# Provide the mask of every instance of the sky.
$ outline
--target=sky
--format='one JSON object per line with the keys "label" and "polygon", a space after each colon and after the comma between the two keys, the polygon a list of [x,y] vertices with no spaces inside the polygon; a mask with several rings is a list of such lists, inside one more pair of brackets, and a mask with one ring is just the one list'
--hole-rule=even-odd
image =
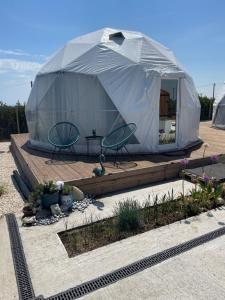
{"label": "sky", "polygon": [[104,27],[108,27],[138,31],[142,32],[171,49],[178,59],[193,78],[199,93],[212,96],[212,84],[216,82],[216,94],[225,82],[225,0],[178,0],[65,0],[16,0],[0,0],[0,100],[9,104],[14,104],[18,101],[26,102],[30,92],[30,81],[34,79],[36,74],[40,68],[55,51],[60,48],[69,40],[80,35],[97,30]]}

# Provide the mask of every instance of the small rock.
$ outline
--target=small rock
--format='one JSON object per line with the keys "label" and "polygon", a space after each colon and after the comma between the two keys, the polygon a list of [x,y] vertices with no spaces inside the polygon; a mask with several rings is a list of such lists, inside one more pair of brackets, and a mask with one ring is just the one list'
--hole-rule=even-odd
{"label": "small rock", "polygon": [[50,206],[51,211],[53,216],[56,215],[60,215],[61,214],[61,210],[58,204],[54,204]]}
{"label": "small rock", "polygon": [[22,220],[23,225],[34,225],[37,221],[35,216],[31,216],[33,217],[24,217]]}
{"label": "small rock", "polygon": [[83,192],[78,188],[75,186],[73,186],[73,190],[72,193],[73,197],[76,201],[80,201],[84,199],[84,197],[85,197]]}
{"label": "small rock", "polygon": [[36,207],[32,208],[33,214],[35,215],[42,209],[41,206]]}
{"label": "small rock", "polygon": [[57,188],[59,191],[63,189],[64,185],[64,182],[62,181],[57,181],[56,184]]}
{"label": "small rock", "polygon": [[28,204],[24,206],[23,209],[24,217],[30,217],[34,215],[32,208],[32,207]]}
{"label": "small rock", "polygon": [[224,199],[220,197],[219,197],[217,201],[219,205],[220,204],[224,204]]}

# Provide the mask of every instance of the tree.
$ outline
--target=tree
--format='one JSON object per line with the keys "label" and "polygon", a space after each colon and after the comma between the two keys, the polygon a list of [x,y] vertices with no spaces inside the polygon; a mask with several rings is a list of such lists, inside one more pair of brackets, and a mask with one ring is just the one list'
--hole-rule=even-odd
{"label": "tree", "polygon": [[201,118],[200,116],[201,121],[206,120],[211,120],[212,118],[212,108],[214,100],[213,98],[210,98],[205,95],[203,96],[204,95],[199,95],[199,99],[201,106]]}

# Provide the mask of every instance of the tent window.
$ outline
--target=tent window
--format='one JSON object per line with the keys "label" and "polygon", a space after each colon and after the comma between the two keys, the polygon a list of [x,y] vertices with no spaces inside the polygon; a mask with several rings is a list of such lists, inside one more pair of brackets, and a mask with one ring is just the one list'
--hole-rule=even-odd
{"label": "tent window", "polygon": [[112,40],[120,38],[120,39],[124,39],[125,38],[122,32],[117,32],[109,35],[109,40]]}
{"label": "tent window", "polygon": [[122,32],[117,32],[109,35],[109,40],[111,40],[117,44],[119,45],[123,45],[122,44],[125,38]]}

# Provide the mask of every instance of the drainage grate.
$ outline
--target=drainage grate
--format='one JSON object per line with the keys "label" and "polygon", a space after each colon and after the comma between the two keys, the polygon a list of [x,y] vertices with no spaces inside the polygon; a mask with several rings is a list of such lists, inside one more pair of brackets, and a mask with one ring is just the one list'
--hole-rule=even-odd
{"label": "drainage grate", "polygon": [[6,218],[10,240],[12,256],[13,258],[15,273],[17,282],[19,297],[20,300],[30,300],[34,298],[36,298],[35,297],[28,269],[21,239],[19,231],[17,222],[14,214],[8,214],[7,213]]}
{"label": "drainage grate", "polygon": [[68,290],[50,297],[46,300],[70,300],[79,298],[87,294],[97,290],[129,276],[130,276],[143,270],[149,268],[166,260],[173,257],[185,252],[193,248],[219,237],[225,234],[225,227],[224,227],[211,232],[196,238],[160,252],[143,259],[119,269],[90,281],[84,283]]}

